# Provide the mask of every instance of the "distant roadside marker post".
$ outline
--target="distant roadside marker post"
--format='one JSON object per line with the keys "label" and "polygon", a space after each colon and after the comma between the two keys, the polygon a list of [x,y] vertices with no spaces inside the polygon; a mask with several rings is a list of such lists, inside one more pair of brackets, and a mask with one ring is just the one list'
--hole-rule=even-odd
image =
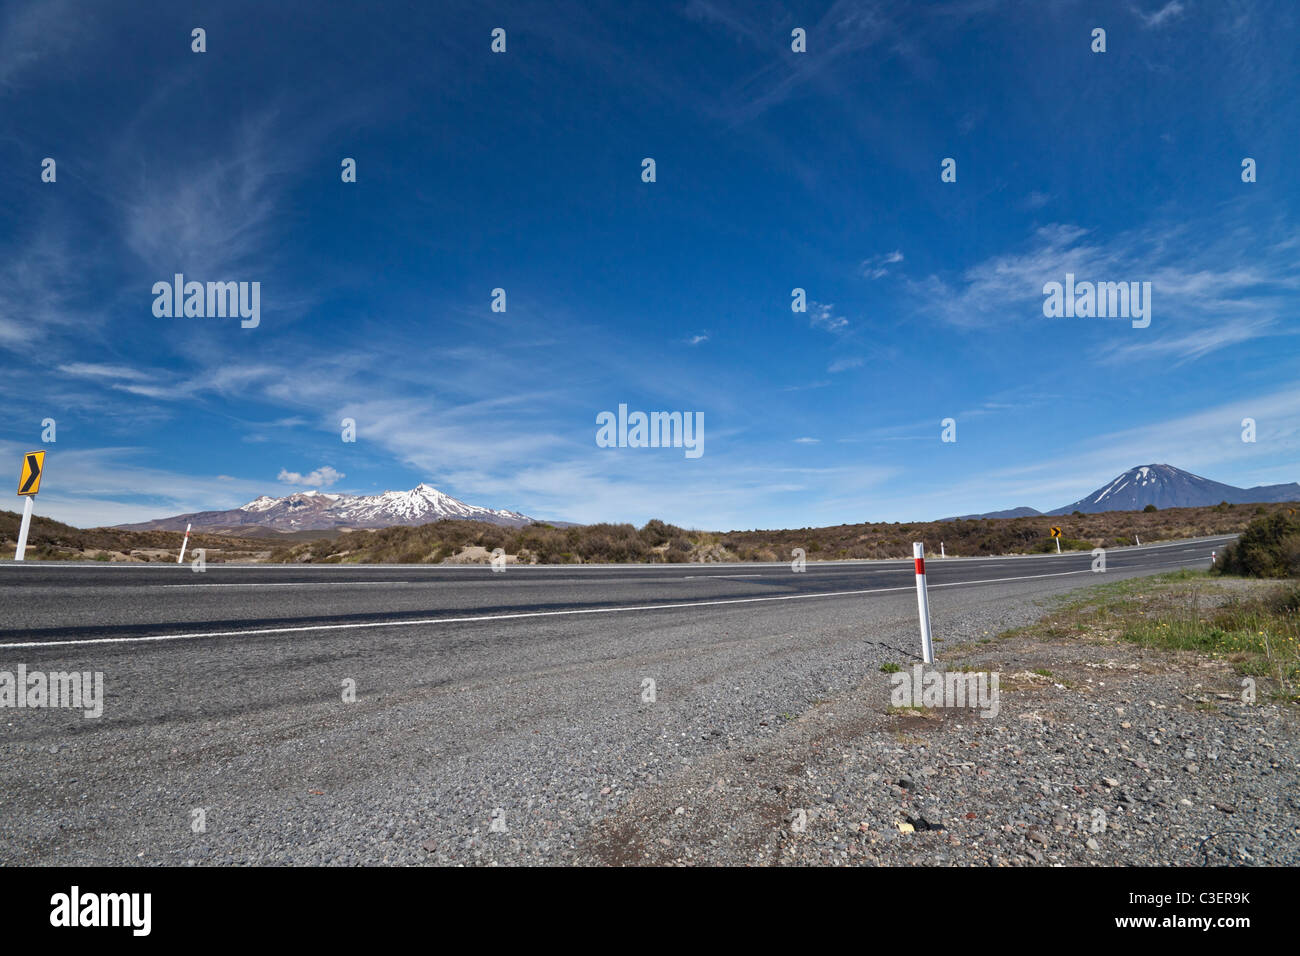
{"label": "distant roadside marker post", "polygon": [[183,564],[189,536],[192,523],[187,523],[187,526],[180,551],[177,564]]}
{"label": "distant roadside marker post", "polygon": [[934,663],[931,627],[925,576],[924,555],[924,546],[922,542],[913,542],[913,549],[916,579],[917,596],[920,625],[923,663],[930,664]]}
{"label": "distant roadside marker post", "polygon": [[33,509],[33,501],[39,491],[46,451],[38,451],[25,454],[20,471],[17,494],[26,498],[15,553],[15,562],[24,560],[26,546]]}
{"label": "distant roadside marker post", "polygon": [[1061,528],[1053,526],[1050,530],[1051,535],[1056,543],[1056,550],[1057,554],[1061,554],[1060,538],[1061,536]]}

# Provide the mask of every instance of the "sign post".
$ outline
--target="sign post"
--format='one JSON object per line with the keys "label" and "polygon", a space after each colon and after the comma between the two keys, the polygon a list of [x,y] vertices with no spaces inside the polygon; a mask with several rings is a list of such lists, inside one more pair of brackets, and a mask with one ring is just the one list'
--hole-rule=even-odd
{"label": "sign post", "polygon": [[29,496],[25,501],[23,514],[15,554],[15,561],[23,561],[26,547],[30,522],[33,510],[33,499]]}
{"label": "sign post", "polygon": [[1060,538],[1061,536],[1061,528],[1053,526],[1050,530],[1051,535],[1056,543],[1056,550],[1057,554],[1061,554]]}
{"label": "sign post", "polygon": [[26,498],[15,553],[15,562],[24,560],[26,546],[33,509],[34,498],[38,492],[43,474],[43,465],[46,451],[38,451],[25,454],[19,477],[17,494]]}
{"label": "sign post", "polygon": [[920,624],[923,663],[930,664],[934,663],[931,627],[925,575],[924,556],[924,546],[922,542],[914,542],[913,547],[916,581],[918,608]]}

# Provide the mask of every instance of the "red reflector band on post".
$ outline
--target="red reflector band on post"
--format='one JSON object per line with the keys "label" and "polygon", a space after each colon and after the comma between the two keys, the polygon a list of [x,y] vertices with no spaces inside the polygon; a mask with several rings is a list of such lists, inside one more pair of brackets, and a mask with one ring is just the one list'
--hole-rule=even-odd
{"label": "red reflector band on post", "polygon": [[925,575],[924,559],[918,558],[914,559],[915,569],[915,573],[919,575]]}

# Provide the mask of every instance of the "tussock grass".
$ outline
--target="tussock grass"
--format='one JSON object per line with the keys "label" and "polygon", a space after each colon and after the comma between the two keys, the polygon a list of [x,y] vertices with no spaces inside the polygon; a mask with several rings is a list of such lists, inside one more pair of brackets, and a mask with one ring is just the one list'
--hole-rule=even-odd
{"label": "tussock grass", "polygon": [[1291,584],[1257,595],[1234,598],[1215,610],[1200,607],[1193,593],[1182,606],[1146,618],[1129,621],[1122,632],[1123,639],[1144,645],[1204,653],[1226,658],[1243,674],[1267,677],[1277,680],[1288,697],[1294,697],[1300,674],[1300,584]]}
{"label": "tussock grass", "polygon": [[[81,529],[35,514],[30,525],[26,558],[38,560],[85,560],[110,561],[114,552],[133,556],[138,560],[174,560],[184,536],[182,532],[156,531],[129,531],[111,528]],[[270,548],[266,539],[198,533],[190,535],[190,549],[204,548],[208,562],[218,563],[223,560],[244,560]],[[0,557],[13,558],[22,516],[18,512],[0,511]],[[158,555],[159,551],[170,552],[170,556]]]}
{"label": "tussock grass", "polygon": [[[323,534],[311,541],[289,544],[272,537],[203,534],[191,536],[191,547],[207,549],[209,560],[250,558],[275,548],[270,560],[280,562],[373,563],[435,563],[456,559],[469,548],[502,549],[522,563],[673,563],[727,561],[789,562],[795,548],[803,548],[808,560],[911,558],[911,542],[924,540],[928,557],[936,557],[943,541],[949,556],[975,556],[1055,552],[1050,527],[1063,527],[1062,549],[1080,551],[1145,542],[1243,532],[1256,518],[1280,523],[1279,558],[1260,559],[1269,549],[1243,545],[1239,553],[1229,548],[1223,559],[1267,564],[1300,575],[1300,526],[1285,504],[1221,505],[1211,507],[1018,518],[899,523],[874,522],[814,528],[722,532],[686,529],[655,519],[638,528],[628,523],[607,523],[561,528],[541,523],[522,528],[506,528],[480,522],[446,520],[420,526]],[[79,529],[37,516],[33,521],[28,554],[36,559],[81,558],[94,551],[131,552],[178,549],[182,535],[177,532]],[[16,512],[0,512],[0,555],[12,553],[20,517]]]}
{"label": "tussock grass", "polygon": [[1146,647],[1203,654],[1225,660],[1240,674],[1274,681],[1279,699],[1296,701],[1300,676],[1300,581],[1245,583],[1230,587],[1203,571],[1183,570],[1169,574],[1102,585],[1036,624],[1016,631],[1052,638],[1078,638],[1105,634]]}
{"label": "tussock grass", "polygon": [[924,541],[928,558],[937,558],[942,541],[948,556],[979,556],[1013,554],[1054,553],[1057,547],[1049,532],[1052,526],[1062,527],[1062,551],[1089,551],[1097,547],[1113,548],[1134,545],[1139,538],[1144,543],[1242,532],[1255,517],[1287,514],[1288,504],[1219,505],[1208,507],[1058,516],[898,523],[877,522],[817,528],[726,532],[717,537],[722,547],[742,560],[766,560],[764,553],[775,553],[777,560],[790,560],[793,548],[805,548],[808,560],[911,558],[911,542]]}
{"label": "tussock grass", "polygon": [[598,524],[561,528],[542,523],[520,528],[508,528],[481,522],[445,520],[414,527],[396,527],[372,531],[349,531],[334,537],[277,549],[270,560],[278,562],[436,563],[457,558],[469,549],[481,548],[480,562],[496,548],[524,563],[672,563],[736,559],[717,544],[715,534],[693,532],[653,519],[639,529],[631,524]]}
{"label": "tussock grass", "polygon": [[1285,510],[1285,505],[1219,505],[1204,508],[1170,509],[1159,512],[1116,512],[1091,515],[905,523],[867,523],[818,528],[719,532],[686,529],[655,519],[638,529],[632,524],[599,524],[562,528],[539,524],[517,530],[468,521],[441,521],[418,527],[353,532],[277,550],[272,561],[436,562],[456,557],[468,547],[501,548],[524,563],[670,563],[724,561],[789,562],[795,548],[803,548],[809,560],[910,558],[912,541],[925,541],[928,557],[938,556],[941,540],[950,556],[1052,553],[1057,548],[1049,533],[1052,526],[1063,527],[1062,550],[1089,551],[1097,547],[1122,547],[1139,537],[1145,542],[1241,532],[1257,513],[1272,514]]}

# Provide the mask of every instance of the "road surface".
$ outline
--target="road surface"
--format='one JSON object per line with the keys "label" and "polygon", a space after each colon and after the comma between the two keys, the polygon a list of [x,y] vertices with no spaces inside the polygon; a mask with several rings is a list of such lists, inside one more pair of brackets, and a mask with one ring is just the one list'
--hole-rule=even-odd
{"label": "road surface", "polygon": [[[103,716],[67,709],[0,709],[0,863],[277,863],[562,862],[574,860],[591,822],[620,805],[630,792],[724,748],[767,735],[822,696],[851,688],[887,660],[905,664],[917,657],[918,638],[912,561],[818,563],[797,574],[787,564],[521,567],[371,566],[208,566],[203,574],[175,565],[0,564],[0,671],[103,673]],[[1228,537],[1109,550],[1105,575],[1091,572],[1091,554],[926,561],[938,659],[947,643],[989,636],[1035,619],[1048,597],[1083,586],[1183,567],[1203,568]]]}

